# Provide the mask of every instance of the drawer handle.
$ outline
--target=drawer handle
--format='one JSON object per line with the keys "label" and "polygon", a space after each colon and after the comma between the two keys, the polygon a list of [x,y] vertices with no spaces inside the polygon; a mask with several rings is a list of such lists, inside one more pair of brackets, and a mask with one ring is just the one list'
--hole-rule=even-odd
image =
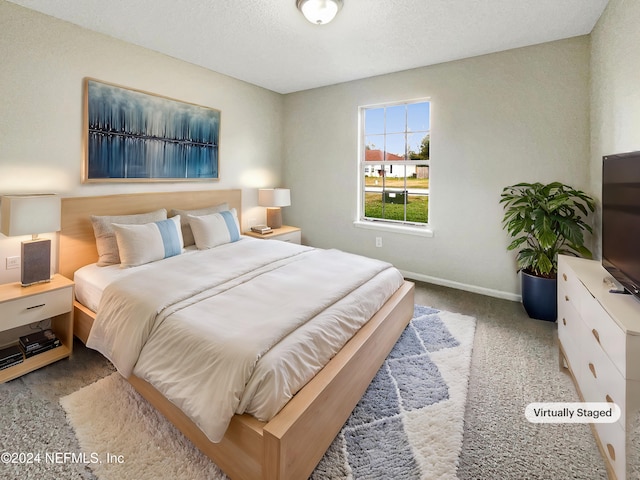
{"label": "drawer handle", "polygon": [[563,316],[562,322],[563,320],[563,325],[566,326],[567,324],[566,320]]}
{"label": "drawer handle", "polygon": [[595,329],[593,329],[592,332],[593,336],[595,337],[598,342],[599,344],[600,342],[600,340],[598,331]]}
{"label": "drawer handle", "polygon": [[614,447],[610,444],[608,442],[607,447],[607,448],[610,458],[615,461],[615,451]]}
{"label": "drawer handle", "polygon": [[567,276],[564,272],[563,274],[563,280],[566,281],[567,281]]}
{"label": "drawer handle", "polygon": [[597,378],[596,372],[595,370],[595,366],[591,363],[589,363],[589,368],[595,379],[596,378]]}
{"label": "drawer handle", "polygon": [[568,301],[566,302],[570,301],[569,296],[565,295],[565,301]]}
{"label": "drawer handle", "polygon": [[609,395],[607,393],[606,398],[605,396],[607,402],[611,403],[615,403]]}
{"label": "drawer handle", "polygon": [[27,306],[27,310],[29,310],[43,307],[47,304],[44,303],[42,304],[36,305],[28,307]]}

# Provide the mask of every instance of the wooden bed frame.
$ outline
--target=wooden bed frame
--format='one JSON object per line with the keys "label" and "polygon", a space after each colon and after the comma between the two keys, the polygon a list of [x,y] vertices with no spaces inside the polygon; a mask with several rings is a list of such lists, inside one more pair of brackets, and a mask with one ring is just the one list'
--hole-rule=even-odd
{"label": "wooden bed frame", "polygon": [[[134,376],[128,379],[140,394],[144,397],[232,479],[294,480],[308,478],[342,427],[413,315],[414,299],[414,284],[406,282],[317,375],[303,387],[271,421],[262,422],[248,415],[235,415],[221,443],[212,443],[187,416],[147,382]],[[59,272],[70,279],[79,267],[97,261],[97,252],[89,215],[115,215],[141,213],[161,208],[194,209],[226,202],[241,214],[241,190],[209,190],[162,193],[150,193],[68,198],[62,198],[62,225],[59,243]],[[74,308],[74,334],[85,343],[95,316],[94,312],[75,301]]]}

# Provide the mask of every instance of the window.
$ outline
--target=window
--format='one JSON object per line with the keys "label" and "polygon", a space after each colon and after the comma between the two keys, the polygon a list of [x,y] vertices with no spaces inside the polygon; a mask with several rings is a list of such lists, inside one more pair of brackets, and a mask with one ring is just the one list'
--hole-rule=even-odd
{"label": "window", "polygon": [[429,101],[420,101],[380,106],[361,108],[360,175],[360,215],[362,220],[415,225],[428,225],[429,187],[430,105]]}

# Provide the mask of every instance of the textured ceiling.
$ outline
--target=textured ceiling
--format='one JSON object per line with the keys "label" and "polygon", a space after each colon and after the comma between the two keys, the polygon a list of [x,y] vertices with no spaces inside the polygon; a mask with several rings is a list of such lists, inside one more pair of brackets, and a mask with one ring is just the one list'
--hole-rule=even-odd
{"label": "textured ceiling", "polygon": [[280,93],[288,93],[337,83],[590,33],[609,0],[344,0],[344,6],[332,23],[320,27],[307,22],[295,6],[294,0],[11,0],[15,3],[104,34],[172,56]]}

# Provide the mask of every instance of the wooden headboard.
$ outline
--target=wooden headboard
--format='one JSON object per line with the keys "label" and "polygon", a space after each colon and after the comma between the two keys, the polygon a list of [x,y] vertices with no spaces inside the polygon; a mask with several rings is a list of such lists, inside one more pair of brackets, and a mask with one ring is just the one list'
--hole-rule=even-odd
{"label": "wooden headboard", "polygon": [[163,208],[169,213],[173,208],[185,210],[202,208],[227,202],[230,208],[236,208],[239,220],[241,220],[241,189],[218,190],[125,194],[85,197],[71,197],[62,199],[61,229],[59,239],[58,272],[72,280],[75,271],[85,265],[96,262],[98,257],[93,229],[90,219],[90,215],[123,215],[143,213]]}

